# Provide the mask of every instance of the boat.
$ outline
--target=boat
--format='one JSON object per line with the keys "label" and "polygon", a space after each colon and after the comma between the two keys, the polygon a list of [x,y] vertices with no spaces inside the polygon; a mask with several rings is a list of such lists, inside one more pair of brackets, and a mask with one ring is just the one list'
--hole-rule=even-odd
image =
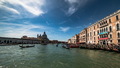
{"label": "boat", "polygon": [[67,46],[64,46],[64,45],[62,47],[67,49],[71,49]]}
{"label": "boat", "polygon": [[79,48],[79,46],[77,45],[70,45],[70,48]]}
{"label": "boat", "polygon": [[66,48],[64,45],[61,47]]}
{"label": "boat", "polygon": [[66,49],[71,49],[68,47],[66,47]]}
{"label": "boat", "polygon": [[33,45],[29,46],[31,45],[23,46],[24,45],[18,47],[25,48],[34,47],[36,45]]}
{"label": "boat", "polygon": [[57,48],[59,44],[57,42],[56,46]]}
{"label": "boat", "polygon": [[[35,47],[35,45],[31,45],[23,46],[23,40],[22,42],[22,46],[19,45],[19,47],[24,48]],[[33,41],[32,42],[33,44]]]}
{"label": "boat", "polygon": [[7,44],[0,44],[0,46],[5,46],[9,44]]}

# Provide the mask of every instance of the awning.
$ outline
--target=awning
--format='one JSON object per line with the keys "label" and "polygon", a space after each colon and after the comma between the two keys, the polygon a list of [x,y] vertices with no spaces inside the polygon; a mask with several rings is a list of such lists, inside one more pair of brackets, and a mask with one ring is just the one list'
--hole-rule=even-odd
{"label": "awning", "polygon": [[101,32],[103,33],[99,33],[99,35],[105,34],[109,32]]}
{"label": "awning", "polygon": [[106,38],[99,38],[99,40],[103,40],[110,39],[108,37]]}

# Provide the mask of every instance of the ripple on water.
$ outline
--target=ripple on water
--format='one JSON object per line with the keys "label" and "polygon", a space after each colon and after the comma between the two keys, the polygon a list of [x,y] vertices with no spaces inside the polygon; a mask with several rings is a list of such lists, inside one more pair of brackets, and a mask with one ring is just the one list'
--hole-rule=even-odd
{"label": "ripple on water", "polygon": [[0,47],[0,64],[2,67],[3,68],[8,68],[6,67],[11,68],[119,68],[120,66],[120,54],[118,53],[103,51],[98,50],[94,50],[78,49],[80,48],[76,49],[70,49],[70,50],[62,48],[61,46],[56,47],[55,45],[45,45],[47,46],[39,45],[34,46],[36,47],[30,48],[20,49],[19,46],[10,46]]}

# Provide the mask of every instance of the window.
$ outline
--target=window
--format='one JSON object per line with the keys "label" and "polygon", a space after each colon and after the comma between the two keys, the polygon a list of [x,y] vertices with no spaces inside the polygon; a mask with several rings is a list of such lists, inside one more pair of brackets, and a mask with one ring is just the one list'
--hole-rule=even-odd
{"label": "window", "polygon": [[120,43],[120,39],[118,39],[118,43]]}
{"label": "window", "polygon": [[120,27],[119,24],[116,25],[118,31],[119,29],[120,31]]}
{"label": "window", "polygon": [[107,27],[106,26],[106,31],[108,31]]}
{"label": "window", "polygon": [[120,38],[120,33],[117,34],[118,38]]}
{"label": "window", "polygon": [[116,20],[119,20],[118,14],[116,17]]}
{"label": "window", "polygon": [[91,33],[90,31],[90,35],[91,37]]}
{"label": "window", "polygon": [[104,27],[104,33],[106,31]]}
{"label": "window", "polygon": [[100,34],[102,32],[100,28]]}
{"label": "window", "polygon": [[105,36],[104,34],[104,38],[108,37],[107,33]]}
{"label": "window", "polygon": [[110,33],[110,38],[112,38],[112,35]]}
{"label": "window", "polygon": [[109,23],[111,23],[111,19],[109,19]]}
{"label": "window", "polygon": [[104,29],[102,29],[102,32],[104,32]]}
{"label": "window", "polygon": [[109,41],[112,43],[112,40]]}
{"label": "window", "polygon": [[99,28],[99,25],[97,25],[97,28]]}
{"label": "window", "polygon": [[89,38],[89,34],[88,32],[88,36]]}
{"label": "window", "polygon": [[95,36],[94,39],[95,41]]}
{"label": "window", "polygon": [[107,21],[106,19],[106,23],[107,25]]}
{"label": "window", "polygon": [[94,34],[95,36],[95,31]]}
{"label": "window", "polygon": [[94,28],[95,30],[95,25]]}
{"label": "window", "polygon": [[99,35],[99,30],[97,32]]}
{"label": "window", "polygon": [[110,25],[109,29],[110,33],[112,31],[112,27]]}

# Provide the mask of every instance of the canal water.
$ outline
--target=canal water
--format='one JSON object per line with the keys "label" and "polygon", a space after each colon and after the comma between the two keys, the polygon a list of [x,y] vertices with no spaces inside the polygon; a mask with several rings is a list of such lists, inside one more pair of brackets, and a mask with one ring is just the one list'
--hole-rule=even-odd
{"label": "canal water", "polygon": [[13,45],[9,46],[0,46],[0,68],[120,68],[120,54],[118,53],[105,51],[97,50],[89,50],[85,49],[75,48],[69,50],[69,49],[62,48],[62,47],[60,44],[57,48],[55,45],[52,44],[46,45],[35,44],[37,45],[34,47],[21,49],[18,45],[12,46]]}

